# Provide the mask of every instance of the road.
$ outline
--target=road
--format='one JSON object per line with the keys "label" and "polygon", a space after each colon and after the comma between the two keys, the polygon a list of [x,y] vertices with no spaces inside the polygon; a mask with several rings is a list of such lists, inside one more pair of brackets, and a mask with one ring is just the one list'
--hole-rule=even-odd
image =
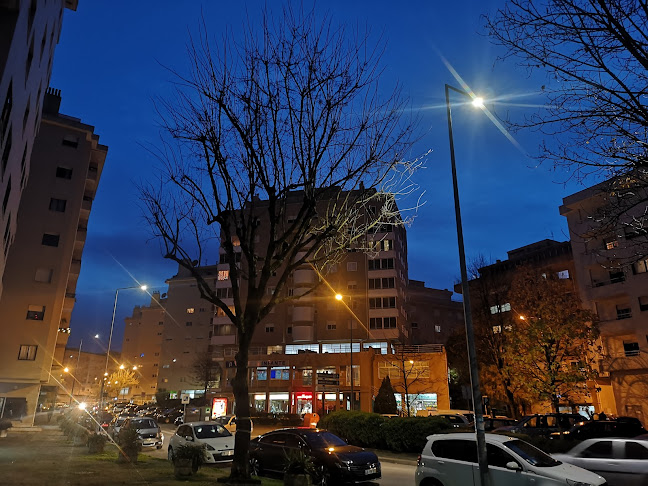
{"label": "road", "polygon": [[[414,480],[415,466],[391,463],[383,461],[381,464],[382,468],[382,480],[364,484],[370,485],[391,486],[408,486],[414,484]],[[159,450],[151,449],[145,449],[143,452],[154,457],[166,458],[169,440],[175,431],[175,427],[168,425],[161,425],[164,436],[164,444],[163,448]],[[264,427],[259,426],[253,431],[252,438],[274,429],[274,427]]]}

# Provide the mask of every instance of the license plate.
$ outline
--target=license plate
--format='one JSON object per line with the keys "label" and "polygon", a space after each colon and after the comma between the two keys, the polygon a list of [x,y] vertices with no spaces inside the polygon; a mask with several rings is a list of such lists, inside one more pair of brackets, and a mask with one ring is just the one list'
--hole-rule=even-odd
{"label": "license plate", "polygon": [[230,456],[234,455],[234,450],[224,450],[226,451],[221,451],[221,455],[224,456]]}
{"label": "license plate", "polygon": [[377,469],[378,468],[374,467],[365,470],[365,475],[369,475],[377,473]]}

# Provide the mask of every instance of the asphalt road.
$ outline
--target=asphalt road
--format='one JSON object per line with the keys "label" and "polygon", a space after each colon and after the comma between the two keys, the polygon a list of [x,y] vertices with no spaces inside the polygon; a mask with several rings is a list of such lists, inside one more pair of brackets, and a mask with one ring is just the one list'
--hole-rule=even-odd
{"label": "asphalt road", "polygon": [[[407,486],[414,485],[414,481],[415,467],[413,466],[381,461],[382,473],[382,479],[377,481],[363,484],[371,485],[390,486]],[[166,458],[169,440],[175,431],[176,427],[169,425],[161,425],[164,436],[164,444],[163,448],[159,450],[153,449],[145,449],[143,452],[154,457]],[[272,427],[256,427],[251,437],[255,437],[269,431],[275,429]]]}

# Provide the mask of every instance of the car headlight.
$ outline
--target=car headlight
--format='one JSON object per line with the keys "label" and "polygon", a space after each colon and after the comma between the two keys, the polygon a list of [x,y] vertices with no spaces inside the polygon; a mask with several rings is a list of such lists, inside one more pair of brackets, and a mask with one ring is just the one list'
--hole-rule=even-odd
{"label": "car headlight", "polygon": [[208,444],[205,444],[206,450],[213,451],[216,449],[212,446]]}
{"label": "car headlight", "polygon": [[339,468],[344,468],[349,469],[352,463],[352,461],[348,461],[340,460],[340,462],[336,462],[335,465]]}
{"label": "car headlight", "polygon": [[567,479],[566,480],[567,484],[570,486],[594,486],[590,483],[589,483],[578,481]]}

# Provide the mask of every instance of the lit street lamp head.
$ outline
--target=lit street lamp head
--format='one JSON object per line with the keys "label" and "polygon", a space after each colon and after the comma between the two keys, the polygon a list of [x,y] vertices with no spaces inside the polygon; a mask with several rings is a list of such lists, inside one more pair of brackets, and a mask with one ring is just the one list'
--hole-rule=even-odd
{"label": "lit street lamp head", "polygon": [[146,291],[148,287],[146,286],[148,285],[141,285],[140,288],[142,291]]}
{"label": "lit street lamp head", "polygon": [[339,294],[339,293],[335,295],[335,299],[339,301],[341,301],[343,298],[342,294]]}
{"label": "lit street lamp head", "polygon": [[67,373],[69,372],[69,368],[67,367],[65,367],[63,371],[66,373]]}
{"label": "lit street lamp head", "polygon": [[473,106],[477,108],[483,108],[484,106],[484,99],[481,97],[474,97],[472,101]]}

